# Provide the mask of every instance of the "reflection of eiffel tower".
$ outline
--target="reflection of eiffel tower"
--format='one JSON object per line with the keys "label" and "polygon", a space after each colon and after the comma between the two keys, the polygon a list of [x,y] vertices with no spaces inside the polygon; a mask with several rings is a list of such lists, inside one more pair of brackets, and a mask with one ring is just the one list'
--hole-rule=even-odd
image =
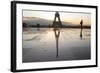
{"label": "reflection of eiffel tower", "polygon": [[[56,27],[61,27],[62,26],[62,22],[61,22],[59,13],[58,10],[55,14],[54,21],[53,20],[53,25],[51,26]],[[57,21],[57,19],[58,19],[58,20]]]}
{"label": "reflection of eiffel tower", "polygon": [[56,48],[57,50],[56,57],[60,56],[58,55],[59,49],[59,39],[60,33],[60,29],[54,28],[54,30],[56,41]]}

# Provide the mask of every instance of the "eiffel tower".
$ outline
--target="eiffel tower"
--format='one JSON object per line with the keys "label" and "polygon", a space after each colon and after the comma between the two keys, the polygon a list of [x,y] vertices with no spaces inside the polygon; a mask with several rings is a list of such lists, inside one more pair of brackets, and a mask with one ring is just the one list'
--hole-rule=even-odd
{"label": "eiffel tower", "polygon": [[[60,16],[58,11],[56,11],[53,23],[53,25],[51,26],[56,27],[62,27],[62,23],[60,19]],[[57,21],[57,19],[58,19],[58,20]]]}

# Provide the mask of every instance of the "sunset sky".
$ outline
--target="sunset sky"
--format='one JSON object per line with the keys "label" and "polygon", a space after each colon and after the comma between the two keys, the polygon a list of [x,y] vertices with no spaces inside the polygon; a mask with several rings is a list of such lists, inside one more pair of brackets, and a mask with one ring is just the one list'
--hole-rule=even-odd
{"label": "sunset sky", "polygon": [[[80,21],[83,20],[84,25],[91,25],[91,14],[89,13],[85,14],[87,13],[78,13],[74,12],[76,13],[72,12],[68,13],[70,12],[59,12],[61,21],[68,22],[70,22],[76,25],[79,25]],[[55,12],[51,12],[39,11],[33,11],[27,10],[23,10],[23,17],[34,17],[41,18],[49,20],[54,20],[55,14]]]}

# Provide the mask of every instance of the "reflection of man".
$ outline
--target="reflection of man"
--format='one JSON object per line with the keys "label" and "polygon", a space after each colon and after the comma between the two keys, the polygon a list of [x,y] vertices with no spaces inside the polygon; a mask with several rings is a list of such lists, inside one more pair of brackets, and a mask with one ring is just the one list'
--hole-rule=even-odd
{"label": "reflection of man", "polygon": [[58,57],[59,44],[59,42],[60,30],[59,28],[54,28],[54,30],[56,41],[56,46],[57,52],[56,57]]}

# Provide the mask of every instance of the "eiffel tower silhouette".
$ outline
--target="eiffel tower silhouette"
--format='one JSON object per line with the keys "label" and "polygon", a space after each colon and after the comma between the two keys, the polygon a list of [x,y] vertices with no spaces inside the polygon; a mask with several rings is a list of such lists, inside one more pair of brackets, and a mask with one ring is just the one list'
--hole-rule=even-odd
{"label": "eiffel tower silhouette", "polygon": [[[60,16],[58,11],[56,11],[53,23],[53,25],[51,26],[56,27],[62,27],[62,23],[60,19]],[[57,21],[57,19],[58,19],[58,20]]]}

